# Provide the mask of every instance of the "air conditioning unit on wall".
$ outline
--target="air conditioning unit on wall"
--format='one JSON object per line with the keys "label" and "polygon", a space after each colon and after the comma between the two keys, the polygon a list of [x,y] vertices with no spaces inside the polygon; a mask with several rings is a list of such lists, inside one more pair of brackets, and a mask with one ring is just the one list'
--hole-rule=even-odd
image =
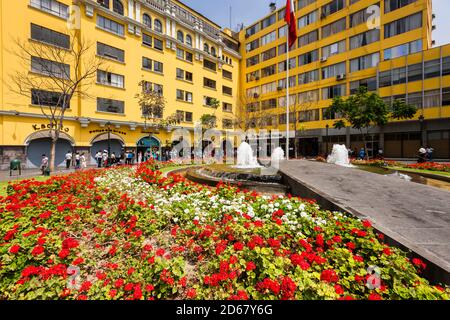
{"label": "air conditioning unit on wall", "polygon": [[346,74],[340,74],[338,75],[337,75],[336,79],[339,80],[344,80],[346,78]]}

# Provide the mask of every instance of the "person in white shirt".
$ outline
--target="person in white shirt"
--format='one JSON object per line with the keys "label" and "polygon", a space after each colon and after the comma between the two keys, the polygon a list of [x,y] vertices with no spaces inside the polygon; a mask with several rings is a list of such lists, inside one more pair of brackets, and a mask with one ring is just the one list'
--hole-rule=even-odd
{"label": "person in white shirt", "polygon": [[71,151],[68,151],[65,156],[66,164],[66,169],[70,169],[71,164],[72,162],[72,158],[73,156]]}
{"label": "person in white shirt", "polygon": [[44,154],[42,156],[41,162],[41,166],[42,174],[45,175],[48,168],[49,162],[49,161],[48,157]]}
{"label": "person in white shirt", "polygon": [[82,153],[80,157],[81,164],[81,168],[83,169],[87,168],[86,157],[85,158],[85,153]]}
{"label": "person in white shirt", "polygon": [[75,156],[75,169],[80,169],[80,154],[77,152]]}
{"label": "person in white shirt", "polygon": [[102,155],[102,158],[104,167],[108,167],[108,151],[106,150],[105,149]]}

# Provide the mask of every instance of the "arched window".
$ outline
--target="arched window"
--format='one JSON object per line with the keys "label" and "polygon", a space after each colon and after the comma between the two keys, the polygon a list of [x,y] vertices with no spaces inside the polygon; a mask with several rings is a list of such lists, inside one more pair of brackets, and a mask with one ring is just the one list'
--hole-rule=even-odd
{"label": "arched window", "polygon": [[209,46],[206,42],[204,45],[204,51],[208,53],[209,53]]}
{"label": "arched window", "polygon": [[211,55],[216,56],[216,51],[215,47],[211,47]]}
{"label": "arched window", "polygon": [[121,15],[124,15],[124,7],[121,1],[118,0],[114,0],[113,3],[113,11]]}
{"label": "arched window", "polygon": [[183,32],[179,30],[177,33],[177,40],[183,43],[184,43],[184,34]]}
{"label": "arched window", "polygon": [[162,23],[161,24],[160,20],[156,19],[154,21],[154,30],[158,32],[162,32],[161,33],[163,32]]}
{"label": "arched window", "polygon": [[190,35],[186,35],[186,43],[187,45],[192,47],[192,37]]}
{"label": "arched window", "polygon": [[150,28],[152,27],[152,23],[151,18],[148,14],[144,14],[143,17],[143,24]]}

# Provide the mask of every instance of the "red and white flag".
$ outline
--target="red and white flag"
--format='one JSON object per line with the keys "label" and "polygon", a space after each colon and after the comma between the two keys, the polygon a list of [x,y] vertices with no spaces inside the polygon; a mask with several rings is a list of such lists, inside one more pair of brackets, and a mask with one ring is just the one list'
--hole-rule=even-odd
{"label": "red and white flag", "polygon": [[297,39],[297,24],[295,14],[294,0],[287,0],[286,6],[285,21],[286,21],[288,25],[289,43],[289,49],[294,44]]}

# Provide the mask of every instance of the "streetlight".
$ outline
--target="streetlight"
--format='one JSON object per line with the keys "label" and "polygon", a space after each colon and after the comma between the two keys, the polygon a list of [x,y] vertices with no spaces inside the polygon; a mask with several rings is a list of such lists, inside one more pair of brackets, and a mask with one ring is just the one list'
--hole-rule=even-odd
{"label": "streetlight", "polygon": [[424,132],[424,121],[425,119],[423,115],[420,115],[419,120],[420,125],[421,139],[421,146],[425,145],[424,144],[423,134]]}
{"label": "streetlight", "polygon": [[330,127],[328,123],[326,126],[326,154],[328,154],[328,143],[329,141],[328,142],[329,138],[328,140],[329,134],[329,127]]}
{"label": "streetlight", "polygon": [[108,152],[107,167],[110,167],[111,163],[111,124],[108,120],[107,124],[108,134]]}

